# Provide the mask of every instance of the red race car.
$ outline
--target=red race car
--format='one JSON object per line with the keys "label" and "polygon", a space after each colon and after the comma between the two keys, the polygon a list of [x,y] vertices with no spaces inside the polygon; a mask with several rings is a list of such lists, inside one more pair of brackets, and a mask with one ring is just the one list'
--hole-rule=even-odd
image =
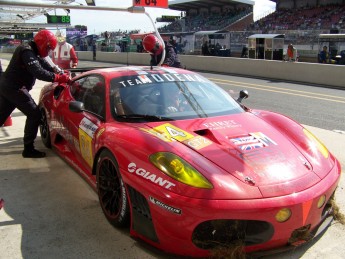
{"label": "red race car", "polygon": [[130,226],[130,234],[166,252],[184,256],[203,257],[210,256],[218,251],[227,252],[237,249],[246,254],[266,254],[295,247],[310,240],[333,220],[331,202],[339,180],[341,171],[339,162],[315,136],[302,126],[291,119],[273,112],[248,109],[240,101],[248,95],[243,91],[237,101],[220,87],[199,74],[183,69],[159,67],[126,67],[97,69],[83,72],[66,85],[48,84],[42,90],[39,101],[43,117],[43,123],[40,129],[42,141],[46,147],[51,147],[95,188],[98,194],[101,207],[108,221],[116,227]]}

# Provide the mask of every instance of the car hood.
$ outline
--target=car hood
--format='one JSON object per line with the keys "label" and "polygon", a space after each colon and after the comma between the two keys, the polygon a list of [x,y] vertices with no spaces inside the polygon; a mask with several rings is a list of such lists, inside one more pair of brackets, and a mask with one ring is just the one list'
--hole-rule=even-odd
{"label": "car hood", "polygon": [[[264,197],[272,197],[291,193],[301,191],[310,187],[320,181],[322,177],[318,176],[313,170],[313,167],[304,155],[291,141],[291,140],[281,133],[274,127],[255,115],[250,113],[242,113],[231,116],[168,122],[163,124],[153,123],[148,124],[153,130],[170,137],[173,141],[173,145],[178,145],[177,141],[195,151],[234,177],[249,185],[258,187]],[[202,172],[208,174],[212,172]]]}

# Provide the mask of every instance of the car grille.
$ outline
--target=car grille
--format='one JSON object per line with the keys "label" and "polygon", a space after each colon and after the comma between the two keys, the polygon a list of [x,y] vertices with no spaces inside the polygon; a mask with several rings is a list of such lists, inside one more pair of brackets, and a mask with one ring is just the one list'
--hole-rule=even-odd
{"label": "car grille", "polygon": [[269,241],[273,235],[274,231],[273,227],[270,223],[262,221],[246,220],[214,220],[210,221],[206,221],[198,225],[195,229],[193,233],[192,240],[195,245],[200,248],[205,249],[214,249],[220,247],[228,247],[234,244],[252,245],[260,244]]}

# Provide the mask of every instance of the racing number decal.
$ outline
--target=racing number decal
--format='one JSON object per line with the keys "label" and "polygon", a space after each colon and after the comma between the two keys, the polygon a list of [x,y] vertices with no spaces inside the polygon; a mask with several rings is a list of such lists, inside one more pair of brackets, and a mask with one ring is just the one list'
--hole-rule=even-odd
{"label": "racing number decal", "polygon": [[164,134],[166,137],[172,141],[174,140],[181,141],[181,142],[194,137],[194,136],[183,130],[168,123],[166,123],[155,128],[153,129],[159,132]]}
{"label": "racing number decal", "polygon": [[92,143],[92,138],[81,129],[79,127],[79,139],[81,155],[90,166],[91,168],[93,163],[92,154],[92,146],[91,141]]}
{"label": "racing number decal", "polygon": [[167,142],[176,141],[182,142],[194,149],[198,150],[208,146],[212,144],[213,143],[209,140],[201,136],[194,136],[183,130],[168,123],[161,125],[152,129],[153,130],[140,129],[154,135],[162,140]]}
{"label": "racing number decal", "polygon": [[133,6],[138,6],[151,7],[168,8],[168,0],[133,0]]}
{"label": "racing number decal", "polygon": [[167,126],[166,129],[170,135],[174,138],[179,137],[184,137],[186,136],[184,132],[182,131],[177,130],[174,128]]}

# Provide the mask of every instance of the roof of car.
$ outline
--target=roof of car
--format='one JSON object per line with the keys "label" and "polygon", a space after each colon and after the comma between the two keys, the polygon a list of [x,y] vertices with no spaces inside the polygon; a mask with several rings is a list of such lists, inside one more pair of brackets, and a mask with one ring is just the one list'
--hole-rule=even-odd
{"label": "roof of car", "polygon": [[139,74],[156,73],[177,73],[189,74],[194,72],[182,69],[170,67],[163,67],[153,66],[155,67],[147,66],[125,66],[121,67],[114,67],[95,69],[88,72],[93,74],[95,73],[108,74],[108,75],[119,72],[128,75],[132,74],[135,75]]}

